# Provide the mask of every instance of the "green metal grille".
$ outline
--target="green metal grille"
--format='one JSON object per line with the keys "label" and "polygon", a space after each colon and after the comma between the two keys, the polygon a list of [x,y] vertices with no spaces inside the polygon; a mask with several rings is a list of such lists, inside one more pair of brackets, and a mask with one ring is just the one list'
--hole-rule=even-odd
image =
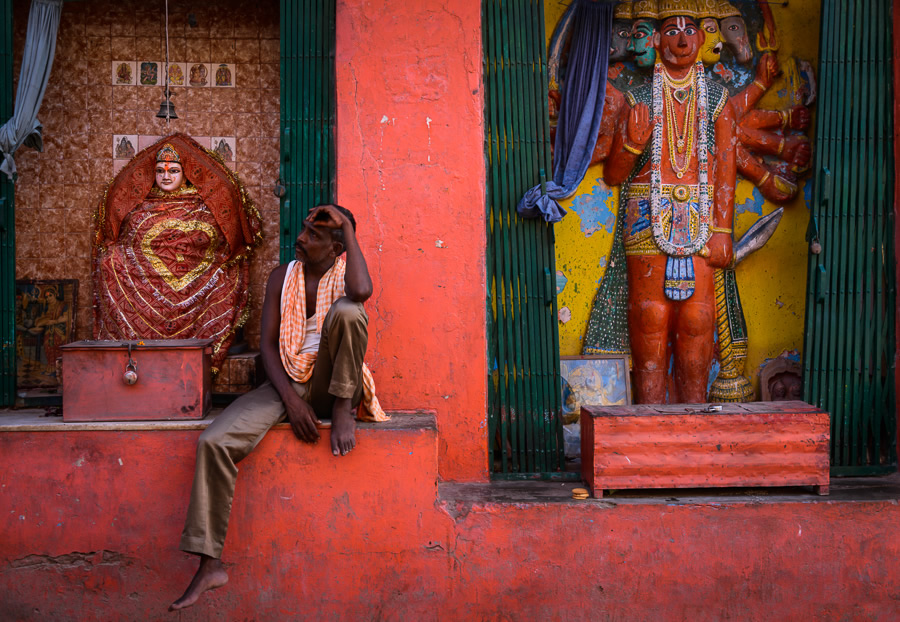
{"label": "green metal grille", "polygon": [[555,258],[553,228],[541,220],[522,220],[516,213],[516,203],[527,189],[545,180],[544,171],[551,170],[543,0],[483,0],[483,26],[487,177],[488,279],[488,335],[492,372],[489,381],[489,447],[494,478],[537,477],[559,471],[564,465],[560,411],[559,343],[555,289]]}
{"label": "green metal grille", "polygon": [[335,159],[334,136],[335,104],[335,0],[281,0],[281,67],[281,181],[286,190],[281,200],[281,227],[280,254],[282,263],[294,258],[293,244],[310,209],[319,204],[333,202],[335,195]]}
{"label": "green metal grille", "polygon": [[831,413],[831,455],[833,475],[857,475],[890,472],[896,469],[895,354],[895,270],[893,192],[894,183],[891,0],[824,0],[822,14],[815,190],[811,211],[810,238],[818,237],[823,251],[818,256],[810,253],[804,355],[805,398]]}
{"label": "green metal grille", "polygon": [[[14,222],[14,186],[4,174],[0,174],[0,334],[2,341],[2,351],[0,357],[0,406],[9,406],[14,403],[16,383],[15,346],[15,245]],[[0,0],[0,126],[12,116],[13,108],[13,59],[12,0]]]}

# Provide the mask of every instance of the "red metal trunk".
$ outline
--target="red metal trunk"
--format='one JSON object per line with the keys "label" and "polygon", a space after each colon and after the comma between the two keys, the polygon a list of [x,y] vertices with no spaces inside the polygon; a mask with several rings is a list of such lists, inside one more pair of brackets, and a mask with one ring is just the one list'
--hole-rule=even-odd
{"label": "red metal trunk", "polygon": [[[81,341],[63,346],[63,420],[68,421],[104,421],[200,419],[208,413],[211,405],[210,339],[189,339],[185,340],[109,341]],[[125,373],[130,370],[137,376],[134,384],[126,384]],[[129,360],[134,362],[133,368],[129,368]]]}
{"label": "red metal trunk", "polygon": [[791,401],[741,404],[723,404],[720,412],[705,412],[697,405],[584,406],[581,413],[582,473],[596,497],[602,497],[604,489],[720,487],[733,486],[816,486],[819,494],[829,494],[829,414],[803,402]]}

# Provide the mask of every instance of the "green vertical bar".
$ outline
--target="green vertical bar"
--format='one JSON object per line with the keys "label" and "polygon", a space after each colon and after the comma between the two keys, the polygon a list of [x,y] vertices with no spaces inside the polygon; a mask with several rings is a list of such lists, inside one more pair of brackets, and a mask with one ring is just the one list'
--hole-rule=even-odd
{"label": "green vertical bar", "polygon": [[[5,174],[0,174],[0,334],[2,334],[2,352],[0,352],[0,406],[11,406],[15,403],[16,380],[15,337],[15,245],[14,214],[14,186],[7,178]],[[12,59],[13,55],[12,0],[0,0],[0,64],[0,124],[4,123],[13,115],[13,74]]]}
{"label": "green vertical bar", "polygon": [[[494,470],[504,473],[536,474],[557,468],[548,456],[555,456],[556,442],[550,434],[549,404],[558,403],[558,344],[554,344],[551,330],[556,328],[555,319],[547,313],[545,270],[553,258],[551,230],[540,222],[520,220],[515,210],[517,201],[528,188],[540,182],[538,172],[546,156],[546,95],[542,5],[539,0],[484,0],[482,4],[486,103],[485,146],[488,167],[486,219],[488,230],[488,313],[490,372],[489,444],[502,458],[491,463]],[[556,370],[553,379],[548,379],[548,369]],[[510,465],[505,461],[508,446]],[[553,391],[546,390],[555,382]]]}
{"label": "green vertical bar", "polygon": [[[825,211],[825,202],[831,200],[827,194],[833,181],[824,173],[832,167],[831,154],[834,147],[834,135],[832,131],[833,115],[830,104],[834,91],[834,60],[836,36],[834,0],[824,0],[822,8],[819,54],[820,103],[816,124],[817,148],[814,152],[814,171],[815,177],[813,200],[811,206],[811,224],[817,224],[818,238],[824,247],[820,255],[810,254],[808,264],[805,341],[804,346],[804,387],[806,400],[827,409],[822,387],[825,370],[826,301],[824,300],[826,284],[821,272],[825,267],[825,257],[832,251]],[[831,438],[834,439],[835,421],[832,414],[831,421]]]}
{"label": "green vertical bar", "polygon": [[[543,352],[546,344],[545,315],[543,305],[543,265],[539,238],[541,233],[539,220],[528,221],[529,254],[527,258],[529,269],[529,286],[527,303],[529,310],[530,369],[532,398],[532,417],[535,435],[536,468],[541,472],[547,472],[550,468],[547,458],[547,438],[545,425],[546,399],[544,388],[545,374]],[[526,186],[522,192],[540,183],[538,146],[540,97],[535,78],[539,60],[537,46],[544,44],[534,37],[534,25],[541,13],[533,0],[523,0],[522,5],[523,18],[521,32],[522,65],[521,69],[523,78],[526,127],[525,150]]]}
{"label": "green vertical bar", "polygon": [[497,61],[498,73],[495,85],[499,106],[498,129],[501,139],[501,156],[498,161],[499,187],[498,203],[501,227],[501,245],[499,249],[501,260],[502,276],[505,292],[504,327],[507,349],[505,353],[507,389],[506,411],[509,424],[510,462],[510,471],[515,472],[520,471],[520,428],[518,419],[520,410],[518,372],[516,365],[516,340],[514,334],[514,324],[516,315],[514,299],[515,295],[511,261],[510,240],[512,227],[506,206],[510,192],[509,188],[510,170],[509,161],[512,156],[511,143],[511,126],[507,104],[511,97],[507,83],[508,68],[503,50],[506,43],[507,32],[502,4],[498,1],[494,4],[497,35],[495,42],[495,53]]}
{"label": "green vertical bar", "polygon": [[310,208],[316,204],[334,201],[336,182],[336,165],[334,140],[335,106],[335,37],[336,5],[334,0],[281,0],[281,117],[282,163],[281,172],[286,191],[281,203],[281,261],[286,262],[293,258],[293,243]]}
{"label": "green vertical bar", "polygon": [[[497,70],[497,57],[493,44],[496,40],[496,17],[493,3],[489,0],[483,3],[485,74],[485,99],[489,109],[486,127],[486,139],[488,143],[488,164],[490,168],[487,180],[489,185],[488,202],[489,219],[487,224],[491,234],[489,238],[489,285],[493,284],[494,305],[488,307],[489,317],[494,318],[492,324],[493,362],[497,370],[497,383],[490,413],[494,419],[494,426],[488,441],[491,447],[498,446],[500,455],[500,472],[509,471],[507,446],[508,428],[505,407],[508,402],[508,374],[506,366],[506,346],[503,319],[506,302],[499,248],[502,243],[502,227],[499,209],[499,172],[500,148],[498,98],[496,94]],[[491,468],[496,470],[496,463],[492,460]]]}
{"label": "green vertical bar", "polygon": [[864,48],[865,36],[868,32],[865,16],[861,15],[860,0],[852,0],[850,16],[855,26],[853,32],[851,66],[851,90],[856,96],[852,106],[847,106],[850,148],[847,153],[849,182],[846,191],[842,228],[845,250],[845,263],[842,267],[841,313],[838,332],[841,342],[840,373],[842,393],[840,397],[846,423],[846,462],[852,465],[858,464],[859,454],[859,418],[851,406],[853,377],[856,369],[853,364],[853,352],[856,346],[850,328],[856,315],[855,282],[857,249],[856,240],[857,214],[863,207],[860,203],[861,177],[864,173],[864,146],[861,128],[866,112],[864,99],[867,86],[865,79],[865,65],[868,59]]}
{"label": "green vertical bar", "polygon": [[[875,141],[879,120],[876,78],[878,71],[879,42],[878,36],[863,36],[865,56],[863,63],[864,81],[860,107],[861,113],[863,152],[860,170],[868,173],[860,189],[859,208],[855,216],[857,220],[857,237],[854,245],[858,259],[855,282],[855,320],[849,341],[855,345],[856,355],[851,368],[854,372],[854,381],[851,386],[850,409],[857,420],[858,439],[855,444],[865,446],[871,438],[872,422],[878,417],[867,405],[872,395],[874,387],[871,381],[869,360],[872,348],[870,325],[864,320],[874,305],[867,304],[873,294],[870,276],[873,261],[877,259],[870,251],[873,242],[871,222],[873,214],[877,212],[874,183],[878,183],[879,175]],[[865,452],[858,452],[858,458],[855,462],[860,464],[865,462]],[[864,27],[868,32],[871,19],[868,15]],[[878,22],[871,22],[876,28]]]}

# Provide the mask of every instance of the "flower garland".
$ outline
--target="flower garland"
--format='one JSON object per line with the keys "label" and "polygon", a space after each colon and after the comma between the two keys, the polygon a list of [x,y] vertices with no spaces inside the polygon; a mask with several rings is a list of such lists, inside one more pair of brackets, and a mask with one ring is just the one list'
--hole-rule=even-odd
{"label": "flower garland", "polygon": [[[662,220],[661,200],[662,196],[661,163],[662,158],[664,101],[663,95],[665,72],[663,64],[659,62],[655,65],[652,87],[652,105],[654,125],[653,134],[653,148],[651,154],[650,213],[653,235],[657,245],[664,254],[673,257],[687,257],[699,253],[708,241],[711,222],[710,206],[711,202],[708,178],[708,92],[702,62],[698,60],[694,69],[698,108],[697,152],[699,167],[699,229],[696,237],[687,244],[674,244],[665,235]],[[690,153],[685,158],[690,162]]]}

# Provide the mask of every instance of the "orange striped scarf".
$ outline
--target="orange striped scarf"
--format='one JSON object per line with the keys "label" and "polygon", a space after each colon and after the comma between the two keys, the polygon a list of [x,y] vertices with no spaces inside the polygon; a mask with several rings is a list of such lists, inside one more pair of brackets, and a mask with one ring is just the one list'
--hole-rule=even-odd
{"label": "orange striped scarf", "polygon": [[[290,377],[300,383],[306,382],[311,378],[316,359],[317,353],[300,354],[305,335],[306,317],[306,302],[303,263],[295,260],[289,265],[281,297],[281,306],[280,353],[282,364]],[[315,312],[317,331],[321,333],[322,326],[329,309],[336,300],[345,294],[344,288],[346,264],[343,257],[339,257],[332,268],[321,278],[318,288]],[[362,408],[358,413],[358,418],[363,421],[385,421],[389,419],[381,407],[375,393],[374,378],[365,362],[362,367],[363,393]]]}

